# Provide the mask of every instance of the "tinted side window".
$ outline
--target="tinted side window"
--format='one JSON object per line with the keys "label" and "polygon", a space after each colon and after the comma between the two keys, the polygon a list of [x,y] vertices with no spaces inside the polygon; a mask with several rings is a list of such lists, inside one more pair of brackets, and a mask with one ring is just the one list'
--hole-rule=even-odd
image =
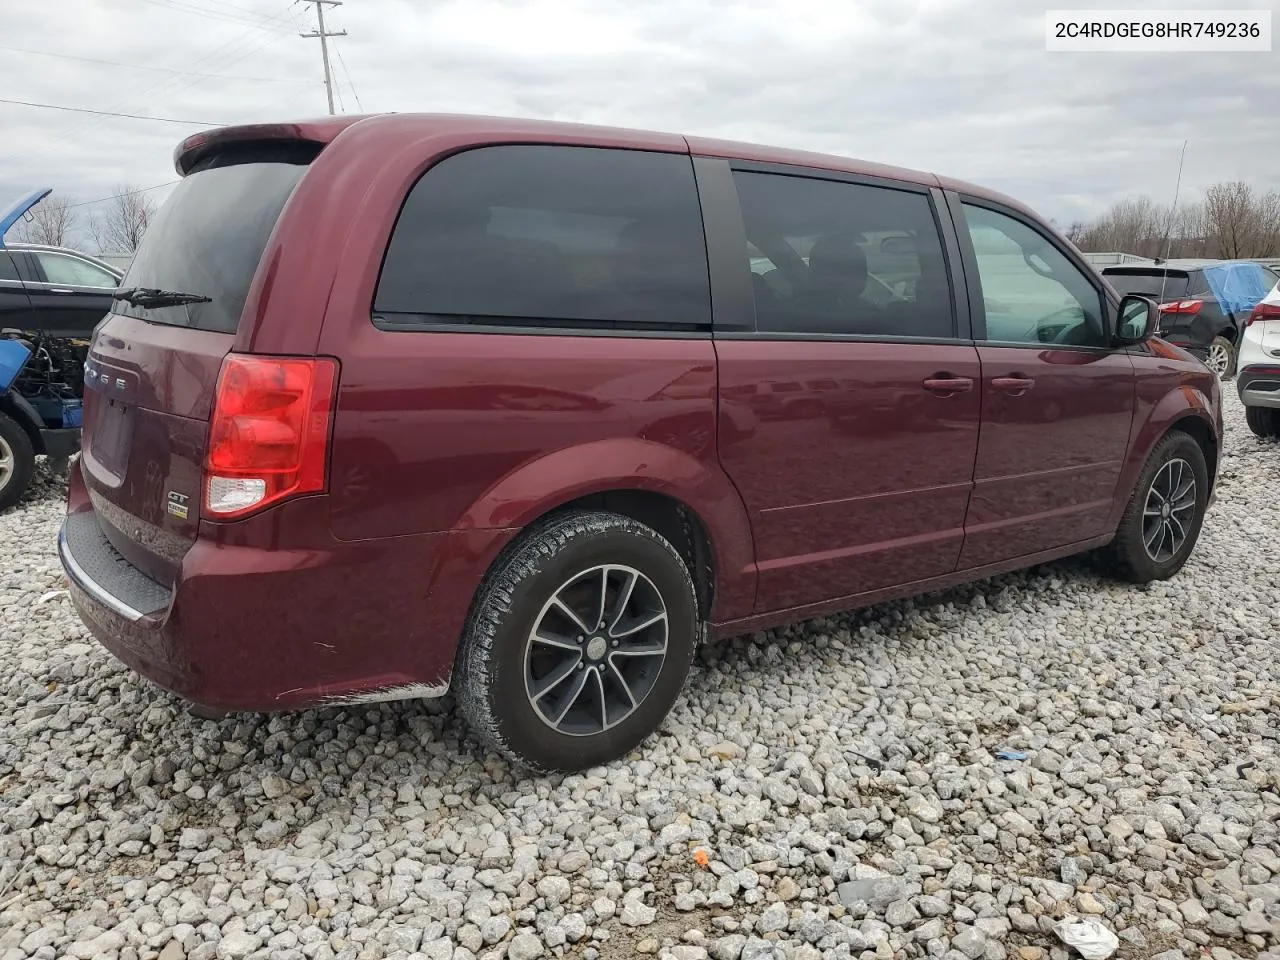
{"label": "tinted side window", "polygon": [[1106,346],[1110,339],[1103,322],[1104,312],[1100,293],[1089,278],[1041,233],[1013,218],[980,206],[964,204],[965,218],[974,249],[985,307],[987,340],[1020,343]]}
{"label": "tinted side window", "polygon": [[393,231],[374,302],[375,324],[392,327],[437,322],[493,323],[538,326],[672,329],[709,328],[710,298],[706,249],[690,157],[637,151],[557,146],[501,146],[476,149],[448,158],[429,170],[410,192]]}
{"label": "tinted side window", "polygon": [[929,199],[923,194],[889,188],[786,175],[739,172],[734,173],[748,240],[748,255],[755,297],[758,331],[851,334],[892,337],[946,338],[954,335],[953,306],[942,246]]}
{"label": "tinted side window", "polygon": [[0,251],[0,280],[19,281],[20,279],[15,265],[11,255],[5,251]]}

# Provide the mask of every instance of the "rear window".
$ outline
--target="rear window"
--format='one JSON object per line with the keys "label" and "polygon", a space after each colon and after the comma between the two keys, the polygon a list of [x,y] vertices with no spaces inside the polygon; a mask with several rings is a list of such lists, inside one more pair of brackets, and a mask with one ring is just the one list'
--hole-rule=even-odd
{"label": "rear window", "polygon": [[215,157],[185,176],[149,226],[121,286],[155,288],[210,297],[212,302],[144,309],[117,301],[112,310],[159,323],[227,333],[236,331],[252,280],[268,239],[289,196],[306,170],[305,161],[222,163]]}
{"label": "rear window", "polygon": [[691,160],[687,155],[567,146],[514,145],[479,148],[447,158],[428,171],[411,190],[400,214],[387,251],[374,304],[374,323],[386,329],[423,329],[453,324],[598,329],[694,329],[710,327],[710,298],[706,252]]}
{"label": "rear window", "polygon": [[1168,272],[1152,270],[1139,272],[1118,272],[1104,271],[1104,276],[1121,296],[1135,294],[1155,299],[1165,299],[1182,298],[1188,295],[1190,285],[1189,276],[1186,272]]}

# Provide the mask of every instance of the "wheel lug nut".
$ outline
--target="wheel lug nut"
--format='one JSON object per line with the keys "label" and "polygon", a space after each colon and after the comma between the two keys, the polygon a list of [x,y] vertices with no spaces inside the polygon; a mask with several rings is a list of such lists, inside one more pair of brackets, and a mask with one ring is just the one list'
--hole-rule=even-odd
{"label": "wheel lug nut", "polygon": [[577,665],[577,670],[582,670],[585,668],[585,664],[581,662]]}
{"label": "wheel lug nut", "polygon": [[616,639],[612,641],[612,645],[615,649],[616,648],[620,646],[620,641]]}
{"label": "wheel lug nut", "polygon": [[583,643],[585,639],[585,637],[581,635],[577,637],[577,642],[579,643]]}

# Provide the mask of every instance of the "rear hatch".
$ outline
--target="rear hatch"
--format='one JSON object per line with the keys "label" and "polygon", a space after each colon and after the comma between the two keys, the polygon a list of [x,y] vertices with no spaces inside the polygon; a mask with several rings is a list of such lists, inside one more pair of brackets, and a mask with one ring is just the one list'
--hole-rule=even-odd
{"label": "rear hatch", "polygon": [[201,485],[211,410],[222,361],[233,346],[245,303],[273,228],[319,145],[296,143],[258,149],[237,141],[221,151],[206,146],[184,177],[148,227],[120,291],[144,289],[176,292],[209,298],[204,302],[168,304],[116,302],[95,336],[86,366],[82,470],[102,533],[125,558],[151,578],[167,586],[175,580],[184,555],[196,537],[201,513]]}

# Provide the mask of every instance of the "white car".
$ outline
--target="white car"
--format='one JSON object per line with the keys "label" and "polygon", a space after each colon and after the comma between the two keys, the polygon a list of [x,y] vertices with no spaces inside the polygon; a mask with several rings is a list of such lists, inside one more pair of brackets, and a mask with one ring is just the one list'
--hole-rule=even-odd
{"label": "white car", "polygon": [[1245,406],[1248,425],[1255,434],[1264,438],[1280,438],[1280,282],[1255,306],[1249,317],[1240,340],[1238,359],[1237,389],[1241,400]]}

